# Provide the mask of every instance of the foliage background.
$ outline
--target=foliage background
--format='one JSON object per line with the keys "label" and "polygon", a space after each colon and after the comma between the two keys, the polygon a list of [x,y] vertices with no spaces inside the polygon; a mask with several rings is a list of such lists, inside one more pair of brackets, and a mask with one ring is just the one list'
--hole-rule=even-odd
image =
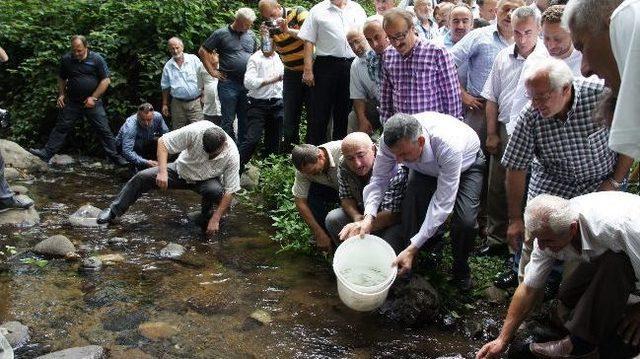
{"label": "foliage background", "polygon": [[[148,101],[158,108],[161,102],[160,78],[163,65],[168,59],[166,40],[175,35],[184,41],[186,52],[196,53],[200,45],[215,29],[231,22],[236,8],[247,6],[257,11],[257,1],[221,0],[70,0],[0,0],[0,45],[9,53],[10,61],[0,66],[0,107],[11,109],[13,121],[11,139],[25,146],[42,145],[56,121],[55,99],[57,95],[56,78],[60,57],[69,50],[70,35],[81,34],[87,36],[91,48],[105,56],[111,71],[111,85],[105,97],[105,103],[114,132],[142,101]],[[79,122],[64,150],[95,154],[102,154],[87,122]],[[293,2],[284,0],[285,5],[292,3],[309,8],[316,2],[302,0]],[[373,8],[368,5],[369,13]]]}

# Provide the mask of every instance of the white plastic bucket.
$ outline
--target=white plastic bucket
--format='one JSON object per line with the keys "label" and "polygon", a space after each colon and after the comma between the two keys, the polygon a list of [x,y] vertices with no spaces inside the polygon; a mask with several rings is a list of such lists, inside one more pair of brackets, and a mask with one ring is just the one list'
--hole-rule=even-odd
{"label": "white plastic bucket", "polygon": [[[389,289],[397,274],[397,267],[391,265],[396,256],[394,250],[385,240],[373,235],[367,235],[362,238],[355,236],[348,239],[341,244],[336,251],[333,261],[333,268],[337,278],[337,285],[339,297],[349,308],[359,311],[371,311],[381,306],[386,299]],[[344,274],[351,270],[357,270],[361,268],[370,268],[380,272],[381,281],[364,285],[352,282]]]}

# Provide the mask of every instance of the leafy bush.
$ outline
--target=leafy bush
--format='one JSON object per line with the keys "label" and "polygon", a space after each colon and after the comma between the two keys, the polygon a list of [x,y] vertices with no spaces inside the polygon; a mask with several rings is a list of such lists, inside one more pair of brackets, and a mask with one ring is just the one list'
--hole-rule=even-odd
{"label": "leafy bush", "polygon": [[306,252],[312,251],[307,240],[311,237],[311,233],[305,222],[299,215],[295,205],[291,189],[293,185],[295,174],[295,170],[288,156],[271,155],[267,158],[254,163],[261,168],[260,179],[260,184],[254,189],[253,194],[260,197],[265,208],[274,222],[273,226],[277,229],[273,239],[282,246],[283,250],[296,250]]}
{"label": "leafy bush", "polygon": [[[71,0],[25,0],[21,1],[0,1],[0,45],[9,53],[10,61],[0,67],[0,106],[11,109],[14,122],[12,139],[25,146],[43,143],[56,121],[57,111],[55,104],[57,95],[56,77],[61,56],[69,51],[71,34],[82,34],[87,36],[92,49],[104,55],[111,71],[111,85],[105,98],[112,128],[117,129],[127,116],[134,112],[139,102],[148,101],[159,108],[161,100],[160,79],[162,68],[167,59],[166,40],[175,35],[184,41],[186,52],[196,53],[201,43],[217,28],[231,22],[236,9],[246,6],[257,10],[257,1],[183,0]],[[88,124],[83,121],[76,125],[73,137],[66,143],[75,149],[92,151],[99,147]],[[316,2],[304,1],[283,1],[285,5],[293,4],[310,7]],[[372,9],[370,1],[366,8]]]}

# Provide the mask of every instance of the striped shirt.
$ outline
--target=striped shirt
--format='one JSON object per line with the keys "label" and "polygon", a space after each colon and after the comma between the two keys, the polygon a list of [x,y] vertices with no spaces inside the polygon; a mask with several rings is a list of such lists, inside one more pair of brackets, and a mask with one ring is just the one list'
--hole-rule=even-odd
{"label": "striped shirt", "polygon": [[531,165],[531,177],[528,189],[529,200],[542,193],[550,194],[566,198],[571,198],[594,191],[613,173],[618,155],[607,147],[609,131],[593,120],[593,113],[604,87],[601,82],[582,78],[573,81],[573,103],[566,120],[551,118],[544,118],[530,105],[521,113],[514,132],[508,143],[501,162],[504,167],[511,170],[527,170]]}
{"label": "striped shirt", "polygon": [[417,40],[414,47],[407,56],[402,56],[393,46],[386,50],[383,56],[383,78],[381,90],[380,109],[380,119],[382,123],[396,113],[414,114],[429,111],[433,111],[453,116],[458,118],[462,118],[462,106],[458,74],[452,58],[444,47],[423,41]]}
{"label": "striped shirt", "polygon": [[239,166],[239,153],[235,143],[232,138],[226,135],[225,147],[219,155],[212,159],[209,158],[209,154],[204,151],[202,139],[205,130],[218,126],[208,121],[199,121],[165,134],[161,138],[170,154],[180,153],[177,160],[175,161],[179,177],[189,182],[201,181],[220,177],[226,194],[231,194],[240,190]]}
{"label": "striped shirt", "polygon": [[[281,32],[279,28],[269,30],[273,41],[276,46],[275,49],[280,56],[285,68],[295,71],[302,71],[304,63],[304,41],[290,35],[290,34]],[[297,7],[288,9],[283,9],[283,16],[286,20],[287,24],[290,29],[300,29],[302,25],[309,13],[304,7],[298,6]]]}

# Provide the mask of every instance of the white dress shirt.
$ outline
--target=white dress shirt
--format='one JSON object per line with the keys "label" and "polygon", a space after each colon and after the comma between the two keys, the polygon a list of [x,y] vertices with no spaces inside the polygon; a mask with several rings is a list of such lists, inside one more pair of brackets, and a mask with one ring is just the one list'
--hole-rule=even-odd
{"label": "white dress shirt", "polygon": [[624,192],[614,191],[604,191],[591,193],[569,199],[571,206],[579,215],[578,220],[581,239],[581,249],[579,253],[571,244],[556,253],[548,249],[542,250],[538,244],[538,240],[534,238],[534,248],[531,256],[531,260],[525,268],[524,284],[532,288],[542,288],[557,259],[562,260],[575,260],[588,261],[599,256],[608,250],[619,253],[624,252],[629,258],[635,273],[636,278],[640,278],[640,196]]}
{"label": "white dress shirt", "polygon": [[269,84],[261,86],[263,81],[272,79],[278,76],[282,76],[284,72],[284,66],[278,55],[274,52],[271,56],[266,57],[260,49],[252,55],[248,60],[247,67],[244,78],[244,85],[248,90],[247,96],[256,99],[263,99],[282,98],[283,84],[282,80]]}
{"label": "white dress shirt", "polygon": [[[468,169],[475,162],[480,146],[479,138],[473,129],[458,119],[449,115],[432,112],[424,112],[412,115],[422,123],[423,133],[426,140],[421,156],[416,162],[405,162],[405,166],[420,173],[437,178],[437,188],[430,201],[424,221],[418,233],[411,238],[411,243],[419,248],[435,234],[438,228],[442,225],[453,210],[460,180],[461,173]],[[368,185],[364,188],[363,195],[365,206],[365,214],[376,215],[384,193],[391,179],[397,172],[398,164],[392,151],[384,144],[384,134],[379,141],[380,150],[376,158],[371,179]]]}
{"label": "white dress shirt", "polygon": [[621,81],[612,126],[610,132],[609,146],[615,151],[640,159],[640,119],[638,115],[640,111],[640,70],[638,63],[640,56],[640,0],[626,0],[611,14],[610,30],[611,48],[618,66]]}
{"label": "white dress shirt", "polygon": [[201,181],[220,177],[226,193],[231,194],[240,190],[239,165],[239,152],[233,139],[227,135],[223,151],[213,159],[209,159],[209,154],[204,151],[202,139],[205,130],[218,126],[208,121],[198,121],[168,133],[161,137],[167,149],[170,154],[180,153],[176,161],[175,161],[179,177],[189,182]]}
{"label": "white dress shirt", "polygon": [[203,87],[202,96],[203,110],[203,114],[209,116],[221,116],[221,106],[219,100],[217,87],[218,83],[218,79],[213,77],[209,74],[203,65],[200,70],[200,75]]}
{"label": "white dress shirt", "polygon": [[366,58],[366,54],[362,57],[356,57],[351,64],[350,73],[350,99],[355,99],[371,101],[379,104],[380,96],[380,89],[376,82],[371,79],[367,66]]}
{"label": "white dress shirt", "polygon": [[317,56],[331,56],[345,58],[352,58],[356,56],[351,49],[346,39],[346,33],[353,28],[358,28],[362,26],[366,20],[367,16],[363,9],[358,3],[351,0],[346,0],[346,6],[342,9],[332,4],[329,0],[325,0],[312,7],[298,34],[298,38],[315,44],[315,52]]}
{"label": "white dress shirt", "polygon": [[[498,121],[506,125],[510,120],[512,110],[512,106],[518,84],[526,58],[523,57],[515,51],[515,43],[506,48],[502,49],[495,58],[491,71],[482,91],[482,97],[498,104]],[[536,56],[541,53],[543,54],[548,53],[542,41],[539,40],[530,56]]]}

